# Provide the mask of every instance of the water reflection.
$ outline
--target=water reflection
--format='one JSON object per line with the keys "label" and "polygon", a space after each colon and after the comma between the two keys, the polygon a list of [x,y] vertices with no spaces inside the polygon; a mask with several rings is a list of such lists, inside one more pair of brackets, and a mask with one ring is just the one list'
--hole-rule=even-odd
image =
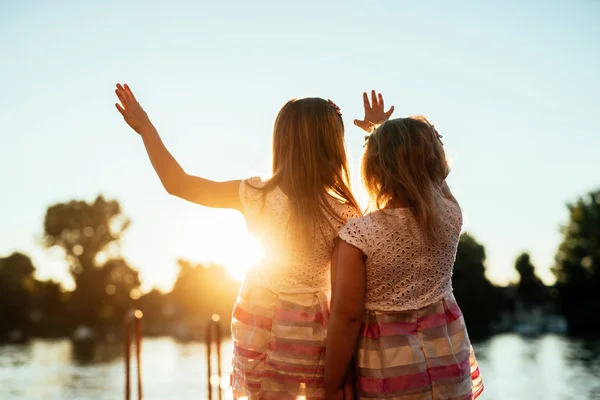
{"label": "water reflection", "polygon": [[[547,400],[600,399],[600,340],[579,340],[550,335],[534,339],[528,339],[513,335],[501,335],[474,345],[486,385],[486,391],[483,400],[497,400],[542,399]],[[91,355],[81,358],[68,340],[50,341],[37,340],[25,345],[0,346],[0,400],[22,399],[99,400],[117,399],[123,397],[124,371],[121,344],[115,344],[96,347]],[[142,354],[145,400],[173,398],[182,399],[206,398],[207,384],[206,347],[198,343],[180,343],[169,338],[157,338],[144,340]],[[220,384],[227,386],[232,345],[229,341],[224,343],[222,364],[223,376]],[[228,392],[225,399],[232,399]]]}
{"label": "water reflection", "polygon": [[487,395],[483,399],[546,399],[550,400],[585,399],[600,399],[600,350],[598,341],[585,341],[550,335],[534,339],[523,338],[517,335],[501,335],[475,345],[475,349],[484,379]]}

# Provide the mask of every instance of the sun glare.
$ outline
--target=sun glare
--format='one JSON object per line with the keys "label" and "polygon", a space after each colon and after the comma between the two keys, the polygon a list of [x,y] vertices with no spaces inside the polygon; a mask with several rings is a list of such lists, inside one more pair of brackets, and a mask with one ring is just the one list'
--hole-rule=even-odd
{"label": "sun glare", "polygon": [[224,266],[232,277],[240,281],[244,279],[247,272],[261,260],[264,254],[262,247],[258,241],[249,234],[232,236],[229,241],[216,241],[211,244],[210,249],[206,249],[201,258],[208,263],[214,263]]}
{"label": "sun glare", "polygon": [[243,217],[237,213],[206,209],[200,209],[193,212],[184,214],[180,227],[170,241],[173,246],[175,253],[188,260],[206,265],[216,264],[225,267],[230,275],[237,280],[242,281],[250,269],[259,263],[264,255],[260,242],[249,234]]}
{"label": "sun glare", "polygon": [[185,227],[179,231],[179,236],[175,240],[178,254],[184,254],[187,259],[197,262],[208,264],[216,264],[224,266],[232,277],[238,280],[243,280],[248,270],[260,262],[264,254],[261,243],[248,233],[243,217],[234,213],[227,213],[211,210],[200,210],[191,214],[186,215]]}
{"label": "sun glare", "polygon": [[248,235],[247,239],[241,243],[239,245],[236,251],[230,251],[227,256],[228,260],[223,262],[230,274],[235,278],[239,280],[243,280],[248,270],[260,262],[260,261],[264,255],[264,251],[258,241],[250,235]]}

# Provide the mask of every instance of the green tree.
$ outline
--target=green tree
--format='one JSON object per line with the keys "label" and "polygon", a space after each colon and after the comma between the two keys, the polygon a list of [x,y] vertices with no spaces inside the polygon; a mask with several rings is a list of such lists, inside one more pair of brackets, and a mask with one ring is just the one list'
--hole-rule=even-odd
{"label": "green tree", "polygon": [[[121,325],[125,314],[133,305],[132,292],[140,286],[139,272],[133,269],[121,258],[111,259],[99,267],[81,274],[77,283],[87,291],[76,289],[72,296],[71,309],[80,312],[86,312],[90,314],[83,322],[91,324],[98,323],[105,327]],[[78,309],[78,304],[84,304],[85,308]]]}
{"label": "green tree", "polygon": [[195,264],[185,260],[178,260],[180,270],[178,277],[170,294],[171,299],[180,312],[179,318],[185,320],[191,325],[202,325],[214,314],[219,314],[224,328],[229,328],[233,306],[237,297],[240,283],[231,276],[224,267],[216,265],[209,265]]}
{"label": "green tree", "polygon": [[39,281],[34,278],[35,269],[30,258],[22,253],[16,252],[7,257],[0,259],[0,342],[10,331],[20,331],[22,340],[30,336],[54,337],[66,334],[65,326],[66,316],[65,311],[66,297],[59,283],[52,281]]}
{"label": "green tree", "polygon": [[172,308],[169,303],[169,296],[157,289],[153,289],[139,298],[136,303],[136,307],[140,309],[143,313],[144,323],[144,335],[156,336],[161,335],[166,335],[170,334],[169,328],[173,325],[171,315]]}
{"label": "green tree", "polygon": [[30,316],[32,307],[32,294],[34,290],[35,280],[33,276],[35,269],[30,258],[22,253],[16,252],[4,258],[0,258],[0,339],[13,330],[18,330],[24,333],[29,329]]}
{"label": "green tree", "polygon": [[115,200],[106,201],[102,196],[98,196],[93,203],[75,200],[50,206],[47,211],[44,222],[44,233],[43,242],[47,248],[58,247],[62,249],[69,264],[69,269],[76,286],[69,303],[69,310],[73,324],[86,324],[98,328],[120,321],[125,311],[131,304],[130,292],[140,286],[138,274],[120,256],[119,242],[130,222],[122,213],[121,205]]}
{"label": "green tree", "polygon": [[480,337],[489,334],[491,322],[497,319],[504,305],[502,295],[499,289],[490,282],[485,275],[485,251],[484,246],[480,244],[469,234],[463,233],[460,238],[452,281],[455,296],[464,316],[471,337]]}
{"label": "green tree", "polygon": [[31,317],[32,321],[31,334],[35,336],[48,337],[58,337],[68,334],[68,318],[66,308],[70,293],[64,291],[59,283],[51,280],[45,281],[37,281],[36,279],[32,299],[32,312]]}
{"label": "green tree", "polygon": [[548,301],[546,287],[541,280],[535,273],[535,268],[531,262],[530,257],[528,253],[523,253],[516,259],[515,268],[519,274],[520,278],[519,282],[516,287],[517,295],[524,305],[529,306],[542,303]]}
{"label": "green tree", "polygon": [[596,333],[600,332],[600,270],[600,189],[578,199],[575,203],[567,205],[569,210],[570,216],[568,224],[562,227],[563,240],[556,254],[556,262],[553,271],[557,279],[557,287],[562,310],[568,321],[570,331],[575,334]]}

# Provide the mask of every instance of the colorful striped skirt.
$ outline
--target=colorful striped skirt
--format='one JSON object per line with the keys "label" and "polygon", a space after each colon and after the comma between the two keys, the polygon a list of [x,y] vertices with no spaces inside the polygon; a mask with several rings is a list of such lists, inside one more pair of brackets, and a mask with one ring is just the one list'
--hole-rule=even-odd
{"label": "colorful striped skirt", "polygon": [[442,300],[419,310],[396,312],[384,312],[365,310],[361,332],[355,356],[357,371],[357,392],[360,399],[382,398],[404,400],[475,399],[483,392],[483,384],[461,311],[452,294]]}
{"label": "colorful striped skirt", "polygon": [[287,399],[323,399],[325,349],[327,324],[329,317],[329,304],[326,292],[293,294],[287,293],[277,293],[255,284],[245,283],[240,291],[233,313],[232,326],[232,333],[234,348],[231,383],[233,394],[236,399],[246,397],[250,400]]}

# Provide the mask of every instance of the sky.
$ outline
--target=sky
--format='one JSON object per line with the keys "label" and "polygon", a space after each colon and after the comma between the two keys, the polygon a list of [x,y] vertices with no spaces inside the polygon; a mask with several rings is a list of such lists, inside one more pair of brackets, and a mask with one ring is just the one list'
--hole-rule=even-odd
{"label": "sky", "polygon": [[448,180],[465,213],[465,229],[486,247],[488,277],[501,285],[517,279],[513,261],[523,251],[530,252],[538,274],[549,284],[554,279],[550,269],[561,238],[560,226],[568,221],[566,203],[600,187],[600,23],[600,1],[377,1],[269,1],[129,1],[77,2],[32,0],[27,2],[0,0],[0,253],[4,257],[17,250],[32,256],[39,277],[57,279],[70,287],[68,268],[61,252],[40,246],[45,212],[49,205],[74,199],[91,201],[99,194],[119,201],[132,223],[122,242],[122,255],[141,272],[144,291],[156,286],[167,291],[177,275],[177,258],[225,263],[233,270],[243,264],[249,241],[243,217],[235,211],[207,209],[170,196],[164,191],[147,158],[140,137],[127,127],[115,108],[114,84],[128,82],[158,129],[166,145],[188,172],[218,181],[269,174],[272,125],[279,109],[290,98],[317,96],[333,99],[342,110],[353,180],[359,183],[359,165],[364,135],[351,121],[362,116],[361,92],[375,89],[382,92],[388,105],[395,105],[395,116],[424,114],[442,135],[453,168]]}

